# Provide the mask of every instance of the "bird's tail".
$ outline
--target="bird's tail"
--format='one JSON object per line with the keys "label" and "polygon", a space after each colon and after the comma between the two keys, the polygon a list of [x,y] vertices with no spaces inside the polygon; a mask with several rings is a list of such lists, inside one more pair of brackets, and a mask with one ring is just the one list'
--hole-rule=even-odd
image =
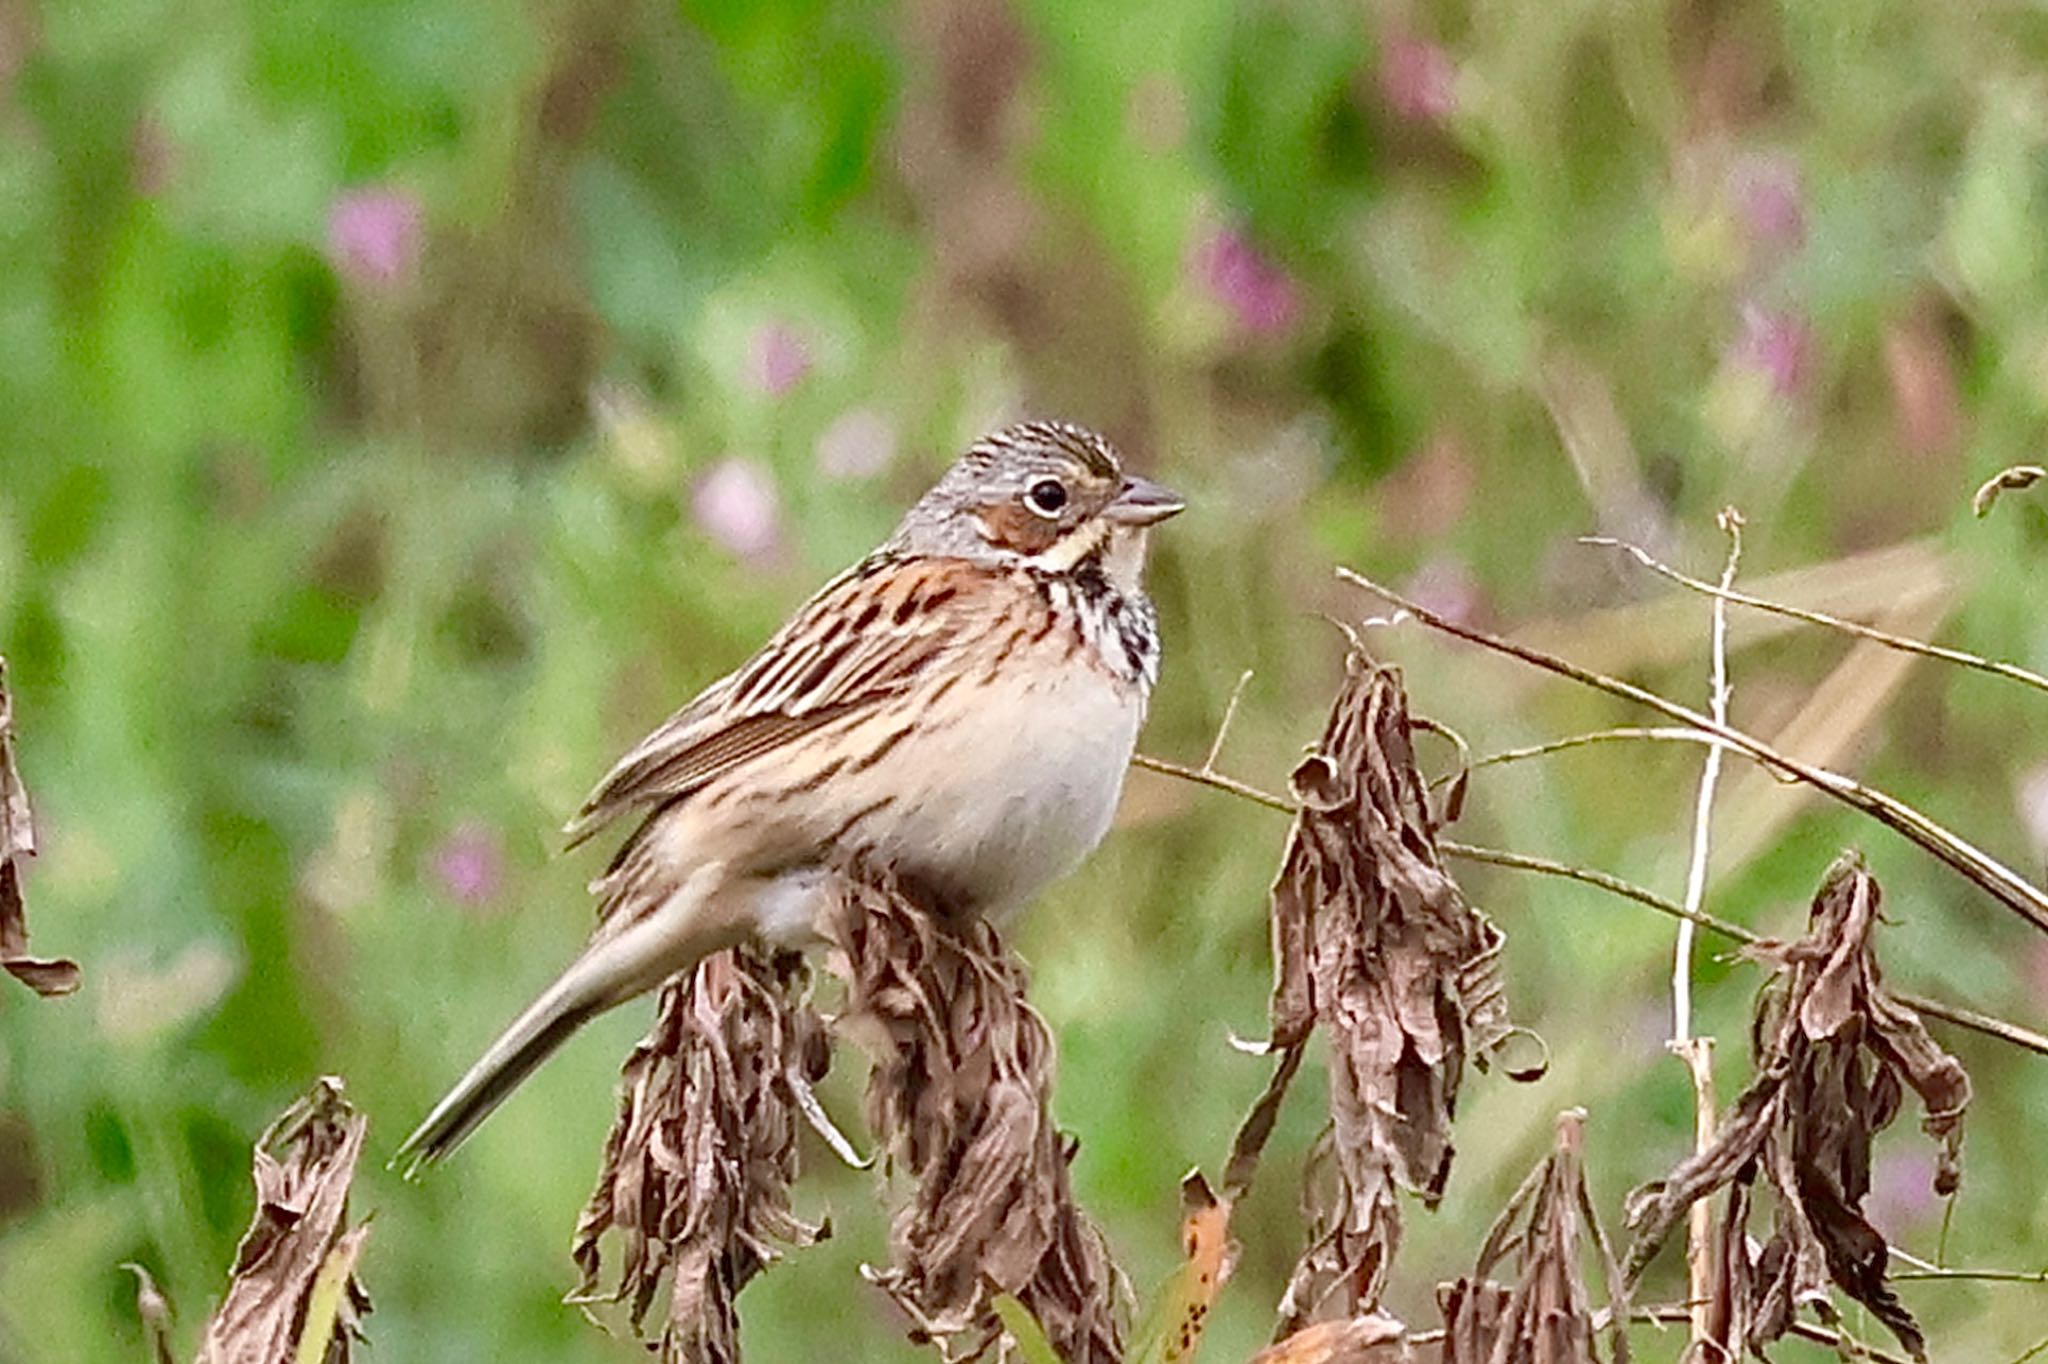
{"label": "bird's tail", "polygon": [[406,1139],[391,1162],[409,1178],[448,1156],[529,1076],[587,1021],[649,990],[674,973],[690,968],[711,952],[729,944],[728,935],[708,932],[695,912],[702,902],[690,885],[632,925],[591,945],[506,1029]]}

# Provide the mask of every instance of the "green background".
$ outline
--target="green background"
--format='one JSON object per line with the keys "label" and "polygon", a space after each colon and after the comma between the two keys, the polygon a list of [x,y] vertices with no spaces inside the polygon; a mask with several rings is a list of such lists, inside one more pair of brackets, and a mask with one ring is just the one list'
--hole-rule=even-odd
{"label": "green background", "polygon": [[[1221,764],[1276,790],[1335,687],[1339,620],[1374,609],[1329,575],[1342,562],[1697,703],[1708,612],[1573,537],[1625,533],[1711,575],[1725,502],[1748,515],[1747,582],[1814,565],[1800,599],[2048,668],[2048,506],[2037,490],[1971,519],[1975,484],[2038,451],[2048,395],[2048,18],[2022,5],[1679,3],[859,3],[102,0],[0,4],[0,627],[44,852],[27,882],[37,948],[83,962],[85,989],[59,1003],[0,988],[0,1357],[31,1362],[142,1359],[128,1260],[155,1271],[193,1343],[249,1212],[248,1141],[319,1072],[339,1072],[374,1123],[355,1208],[377,1216],[364,1264],[377,1360],[635,1359],[565,1306],[568,1240],[643,1006],[593,1027],[433,1179],[405,1187],[381,1167],[401,1133],[580,941],[597,854],[556,855],[554,830],[616,751],[752,648],[813,586],[878,540],[953,452],[1014,414],[1096,424],[1191,501],[1154,560],[1168,656],[1145,747],[1198,762],[1242,670],[1256,669]],[[1261,1030],[1268,973],[1263,901],[1285,822],[1227,797],[1141,776],[1107,845],[1019,931],[1061,1050],[1060,1120],[1080,1137],[1077,1188],[1140,1286],[1172,1265],[1180,1174],[1218,1161],[1263,1072],[1226,1042]],[[1420,1328],[1567,1105],[1586,1105],[1593,1190],[1607,1212],[1690,1144],[1688,1084],[1665,1056],[1671,924],[1579,886],[1473,871],[1466,885],[1507,931],[1510,995],[1557,1057],[1542,1083],[1471,1082],[1445,1206],[1412,1215],[1389,1306]],[[2048,697],[1741,619],[1733,659],[1736,722],[1896,791],[2036,878],[2048,860]],[[1839,847],[1863,845],[1889,892],[1884,949],[1895,980],[2038,1024],[2048,1003],[2048,952],[2034,933],[1893,837],[1731,764],[1708,909],[1783,935]],[[1602,866],[1678,893],[1698,752],[1620,745],[1481,774],[1460,836]],[[838,1229],[742,1298],[751,1358],[915,1358],[855,1266],[884,1254],[874,1181],[816,1152],[797,1202]],[[1949,1261],[2035,1270],[2048,1260],[2048,1061],[1944,1031],[1978,1082]],[[1372,637],[1407,666],[1416,703],[1485,750],[1643,717],[1407,628]],[[1302,1237],[1293,1179],[1320,1106],[1312,1067],[1236,1228],[1244,1258],[1216,1313],[1210,1359],[1255,1350]],[[1904,1291],[1946,1359],[2012,1358],[2048,1321],[2048,1287],[1917,1282]],[[1944,1213],[1910,1112],[1880,1145],[1874,1217],[1915,1254],[1935,1256]],[[1740,1083],[1754,970],[1704,941],[1697,975],[1726,1100]],[[349,234],[363,203],[393,232],[385,270]],[[824,1100],[854,1124],[859,1066],[847,1060]],[[1674,1358],[1679,1336],[1639,1330],[1643,1357]],[[1683,1295],[1668,1253],[1649,1295]]]}

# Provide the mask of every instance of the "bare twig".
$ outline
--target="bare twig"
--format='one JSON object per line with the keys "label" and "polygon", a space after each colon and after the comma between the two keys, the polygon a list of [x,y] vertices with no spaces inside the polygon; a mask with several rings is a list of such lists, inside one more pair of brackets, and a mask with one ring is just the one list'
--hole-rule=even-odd
{"label": "bare twig", "polygon": [[1801,761],[1746,733],[1647,690],[1450,619],[1352,570],[1339,568],[1338,577],[1406,611],[1430,627],[1596,689],[1645,706],[1721,740],[1784,774],[1810,785],[1906,837],[2040,929],[2048,932],[2048,893],[1931,818],[1889,794],[1840,773]]}
{"label": "bare twig", "polygon": [[[1714,743],[1707,750],[1696,797],[1691,850],[1683,905],[1697,915],[1703,904],[1709,857],[1712,801],[1722,765],[1723,746]],[[1674,1047],[1681,1047],[1691,1040],[1691,977],[1695,924],[1690,917],[1679,922],[1672,981]],[[1726,726],[1730,688],[1727,671],[1727,597],[1716,596],[1712,612],[1709,707],[1715,724]],[[1730,541],[1721,577],[1721,591],[1726,594],[1740,565],[1742,516],[1731,506],[1720,514],[1719,523]],[[1703,1059],[1691,1061],[1696,1076]],[[1704,1096],[1711,1104],[1711,1089]]]}
{"label": "bare twig", "polygon": [[[1677,727],[1613,727],[1500,751],[1473,759],[1466,770],[1505,765],[1584,747],[1619,741],[1653,741],[1682,742],[1725,749],[1725,745],[1713,737],[1695,730]],[[1433,789],[1455,779],[1460,774],[1452,773],[1433,779],[1431,783]]]}
{"label": "bare twig", "polygon": [[[1723,745],[1713,743],[1707,751],[1697,792],[1684,903],[1689,915],[1678,922],[1672,977],[1673,1025],[1671,1049],[1685,1065],[1693,1087],[1695,1107],[1695,1153],[1706,1151],[1714,1142],[1717,1120],[1712,1067],[1712,1039],[1692,1035],[1692,970],[1697,916],[1703,906],[1709,860],[1712,804],[1722,765]],[[1691,1306],[1690,1333],[1694,1345],[1703,1350],[1713,1336],[1715,1249],[1714,1213],[1709,1199],[1700,1199],[1688,1211],[1687,1266]],[[1727,667],[1727,596],[1718,594],[1712,602],[1709,707],[1715,723],[1726,725],[1730,690]],[[1729,540],[1720,582],[1721,593],[1728,593],[1738,570],[1742,551],[1742,516],[1732,505],[1721,512],[1717,521]]]}
{"label": "bare twig", "polygon": [[1235,717],[1243,695],[1254,675],[1253,669],[1246,669],[1240,676],[1231,693],[1207,754],[1202,765],[1203,771],[1213,771],[1221,752],[1231,725]]}
{"label": "bare twig", "polygon": [[1195,768],[1139,753],[1133,756],[1132,763],[1136,767],[1227,792],[1282,813],[1293,815],[1297,808],[1291,801],[1211,770]]}
{"label": "bare twig", "polygon": [[1726,582],[1719,587],[1686,574],[1654,558],[1639,546],[1607,536],[1582,537],[1581,543],[1619,549],[1631,556],[1642,566],[1686,588],[1717,599],[1825,627],[1863,638],[1893,649],[1932,658],[2003,677],[2048,692],[2048,678],[2017,665],[1922,641],[1825,613],[1762,598],[1730,589]]}
{"label": "bare twig", "polygon": [[[1703,912],[1688,911],[1683,905],[1613,874],[1538,856],[1441,839],[1437,847],[1447,857],[1576,881],[1646,906],[1675,919],[1688,920],[1738,943],[1753,944],[1763,940],[1761,934]],[[1899,1000],[1921,1013],[2048,1058],[2048,1036],[1993,1015],[1921,995],[1899,992]],[[1282,813],[1293,813],[1295,807],[1289,800],[1220,773],[1202,773],[1197,769],[1139,753],[1133,760],[1135,766],[1221,791]]]}

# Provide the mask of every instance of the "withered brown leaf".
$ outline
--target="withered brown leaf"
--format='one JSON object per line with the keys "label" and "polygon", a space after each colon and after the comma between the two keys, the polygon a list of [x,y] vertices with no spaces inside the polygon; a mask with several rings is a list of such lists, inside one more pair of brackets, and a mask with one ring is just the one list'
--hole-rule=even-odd
{"label": "withered brown leaf", "polygon": [[[1628,1315],[1621,1274],[1594,1211],[1585,1180],[1583,1161],[1584,1112],[1572,1109],[1559,1116],[1554,1149],[1521,1186],[1490,1229],[1471,1276],[1438,1286],[1438,1298],[1445,1322],[1444,1364],[1597,1364],[1595,1317],[1581,1266],[1584,1243],[1588,1236],[1599,1253],[1609,1294],[1607,1312],[1611,1333],[1610,1360],[1623,1364],[1630,1358],[1625,1327]],[[1495,1281],[1495,1269],[1512,1260],[1517,1272],[1512,1285]]]}
{"label": "withered brown leaf", "polygon": [[1271,914],[1276,977],[1271,1007],[1274,1046],[1298,1049],[1317,1025],[1328,1033],[1331,1125],[1312,1162],[1308,1207],[1313,1232],[1281,1306],[1281,1335],[1294,1333],[1313,1320],[1355,1316],[1377,1304],[1401,1230],[1396,1189],[1413,1191],[1432,1207],[1443,1192],[1452,1157],[1451,1123],[1467,1056],[1483,1067],[1511,1031],[1499,971],[1501,931],[1471,906],[1445,867],[1435,841],[1439,824],[1414,757],[1412,720],[1398,670],[1377,665],[1355,648],[1321,742],[1292,774],[1292,790],[1300,806],[1272,893]]}
{"label": "withered brown leaf", "polygon": [[[1751,1033],[1758,1073],[1730,1108],[1711,1145],[1631,1196],[1629,1220],[1636,1233],[1626,1271],[1633,1284],[1691,1204],[1725,1186],[1733,1188],[1716,1255],[1715,1342],[1731,1354],[1758,1349],[1787,1333],[1802,1303],[1830,1313],[1829,1283],[1870,1309],[1917,1359],[1926,1357],[1923,1334],[1887,1283],[1888,1246],[1864,1216],[1873,1138],[1895,1118],[1906,1086],[1919,1094],[1925,1132],[1938,1143],[1937,1193],[1951,1193],[1958,1185],[1961,1124],[1971,1086],[1960,1064],[1933,1042],[1919,1018],[1884,987],[1874,945],[1881,888],[1853,853],[1830,867],[1812,904],[1807,935],[1790,943],[1764,941],[1749,951],[1774,971],[1760,995]],[[1771,1186],[1775,1202],[1773,1235],[1754,1255],[1746,1242],[1752,1187],[1759,1176]]]}
{"label": "withered brown leaf", "polygon": [[43,997],[61,996],[77,990],[81,972],[75,961],[61,958],[37,958],[30,953],[22,884],[22,861],[36,854],[33,824],[27,791],[20,777],[15,754],[12,699],[7,687],[6,660],[0,657],[0,967]]}
{"label": "withered brown leaf", "polygon": [[1312,1324],[1261,1351],[1249,1364],[1408,1364],[1412,1356],[1405,1327],[1395,1318],[1378,1314]]}
{"label": "withered brown leaf", "polygon": [[834,969],[847,983],[846,1027],[875,1054],[867,1101],[869,1124],[891,1161],[918,1181],[912,1200],[892,1219],[890,1267],[869,1274],[911,1320],[914,1337],[933,1340],[950,1359],[986,1352],[1001,1334],[989,1299],[1008,1292],[1028,1308],[1066,1364],[1114,1364],[1122,1354],[1117,1308],[1128,1296],[1099,1231],[1074,1203],[1068,1170],[1076,1150],[1054,1125],[1050,1109],[1054,1059],[1050,1031],[1025,997],[1026,973],[985,920],[955,921],[932,901],[885,875],[854,869],[831,931]]}
{"label": "withered brown leaf", "polygon": [[[347,1102],[339,1078],[323,1077],[272,1124],[258,1141],[253,1156],[257,1206],[250,1227],[239,1244],[227,1296],[207,1324],[198,1364],[269,1364],[294,1359],[316,1280],[330,1256],[339,1249],[352,1254],[365,1227],[346,1229],[349,1188],[367,1131],[367,1119]],[[339,1308],[324,1357],[326,1364],[347,1364],[371,1303],[360,1282],[350,1273],[342,1292]]]}
{"label": "withered brown leaf", "polygon": [[[670,1292],[660,1340],[661,1358],[673,1364],[735,1364],[739,1357],[736,1294],[779,1256],[778,1244],[802,1248],[824,1238],[829,1228],[797,1219],[790,1204],[802,1119],[796,1088],[822,1077],[829,1064],[829,1039],[807,996],[809,974],[799,955],[741,948],[716,955],[663,987],[654,1026],[624,1064],[619,1112],[607,1139],[599,1181],[577,1225],[572,1252],[583,1277],[571,1300],[586,1303],[627,1301],[633,1329],[640,1330],[664,1282]],[[619,1281],[610,1291],[598,1290],[604,1271],[600,1240],[613,1227],[621,1233]]]}

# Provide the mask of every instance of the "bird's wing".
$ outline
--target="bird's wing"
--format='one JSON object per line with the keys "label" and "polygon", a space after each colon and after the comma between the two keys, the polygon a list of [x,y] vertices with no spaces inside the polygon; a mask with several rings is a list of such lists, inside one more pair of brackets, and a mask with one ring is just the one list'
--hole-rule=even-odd
{"label": "bird's wing", "polygon": [[622,757],[594,790],[566,831],[572,847],[626,813],[656,807],[690,794],[742,763],[775,750],[830,722],[886,704],[901,695],[944,658],[984,632],[982,628],[1018,598],[1011,578],[953,560],[910,560],[874,557],[825,586],[747,663],[700,694]]}

